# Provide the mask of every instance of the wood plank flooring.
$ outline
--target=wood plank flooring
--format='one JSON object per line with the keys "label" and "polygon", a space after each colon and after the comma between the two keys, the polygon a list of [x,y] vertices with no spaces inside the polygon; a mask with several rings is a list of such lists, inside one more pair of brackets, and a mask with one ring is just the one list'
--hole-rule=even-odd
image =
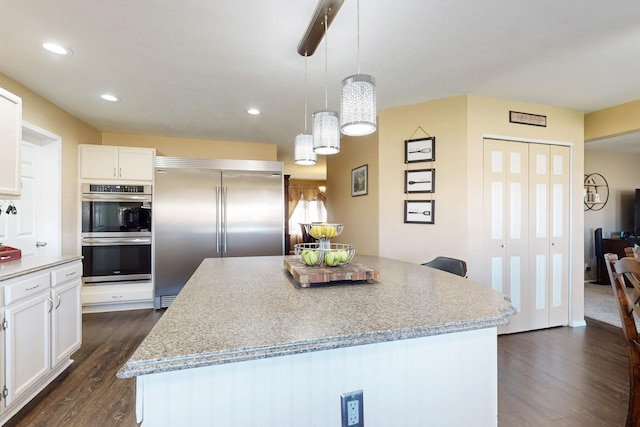
{"label": "wood plank flooring", "polygon": [[499,415],[499,427],[519,426],[552,427],[616,427],[625,425],[628,397],[628,360],[622,329],[594,320],[587,319],[587,327],[579,328],[562,327],[502,336],[498,337]]}
{"label": "wood plank flooring", "polygon": [[[502,336],[498,337],[499,381],[499,427],[533,426],[538,427],[615,427],[625,425],[628,380],[627,355],[621,329],[587,318],[587,328],[557,328]],[[135,426],[134,381],[116,379],[114,375],[163,313],[150,310],[138,310],[129,312],[90,314],[83,315],[83,347],[73,356],[76,361],[72,367],[9,422],[6,426],[97,426]]]}

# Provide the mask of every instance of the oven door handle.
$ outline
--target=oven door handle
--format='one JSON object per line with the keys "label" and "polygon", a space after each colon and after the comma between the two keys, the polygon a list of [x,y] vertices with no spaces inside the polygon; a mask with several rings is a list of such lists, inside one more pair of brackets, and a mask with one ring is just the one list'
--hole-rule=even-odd
{"label": "oven door handle", "polygon": [[111,201],[116,202],[120,201],[124,202],[137,201],[147,202],[151,202],[151,195],[145,194],[138,195],[108,194],[92,194],[86,193],[82,195],[82,201]]}
{"label": "oven door handle", "polygon": [[130,238],[82,238],[82,245],[87,246],[102,246],[121,245],[125,244],[130,245],[151,245],[151,237],[134,237]]}

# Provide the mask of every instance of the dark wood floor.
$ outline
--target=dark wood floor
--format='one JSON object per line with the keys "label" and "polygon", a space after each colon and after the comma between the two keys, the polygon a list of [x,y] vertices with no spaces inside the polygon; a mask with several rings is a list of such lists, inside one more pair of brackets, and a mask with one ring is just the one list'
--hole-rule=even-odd
{"label": "dark wood floor", "polygon": [[499,427],[519,426],[552,427],[613,427],[624,426],[626,417],[628,397],[628,359],[622,329],[587,318],[587,327],[581,328],[562,327],[498,337],[499,404]]}
{"label": "dark wood floor", "polygon": [[[499,379],[499,427],[531,426],[536,427],[616,427],[625,425],[628,379],[627,357],[621,329],[599,322],[587,319],[587,328],[559,328],[502,336],[498,337]],[[76,363],[27,407],[10,421],[6,426],[135,426],[134,381],[116,379],[114,375],[163,313],[151,310],[139,311],[83,315],[83,347],[74,356]]]}

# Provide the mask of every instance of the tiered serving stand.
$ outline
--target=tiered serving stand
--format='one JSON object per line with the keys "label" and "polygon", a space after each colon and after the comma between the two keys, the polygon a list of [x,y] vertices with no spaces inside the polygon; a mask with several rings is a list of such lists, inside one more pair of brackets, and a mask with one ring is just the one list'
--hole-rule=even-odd
{"label": "tiered serving stand", "polygon": [[[331,243],[330,239],[339,236],[345,227],[341,224],[313,223],[303,225],[310,236],[318,240],[314,243],[302,243],[294,245],[294,256],[286,256],[284,265],[301,287],[310,287],[316,285],[323,285],[341,283],[372,283],[380,276],[378,272],[362,264],[352,261],[355,254],[355,246],[341,243]],[[309,257],[308,251],[314,251],[313,255]]]}

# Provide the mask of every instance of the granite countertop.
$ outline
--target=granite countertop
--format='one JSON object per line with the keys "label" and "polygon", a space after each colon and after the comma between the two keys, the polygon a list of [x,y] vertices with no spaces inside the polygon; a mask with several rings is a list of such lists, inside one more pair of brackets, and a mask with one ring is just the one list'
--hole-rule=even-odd
{"label": "granite countertop", "polygon": [[17,260],[0,263],[0,282],[6,280],[23,275],[70,262],[83,259],[81,255],[69,255],[67,256],[34,256],[22,258]]}
{"label": "granite countertop", "polygon": [[467,279],[419,265],[371,256],[357,256],[354,260],[380,272],[379,279],[371,284],[364,283],[343,285],[339,284],[306,288],[301,288],[284,267],[284,256],[270,257],[224,258],[205,259],[175,300],[132,356],[116,375],[121,378],[314,351],[487,328],[505,325],[515,310],[502,294]]}

